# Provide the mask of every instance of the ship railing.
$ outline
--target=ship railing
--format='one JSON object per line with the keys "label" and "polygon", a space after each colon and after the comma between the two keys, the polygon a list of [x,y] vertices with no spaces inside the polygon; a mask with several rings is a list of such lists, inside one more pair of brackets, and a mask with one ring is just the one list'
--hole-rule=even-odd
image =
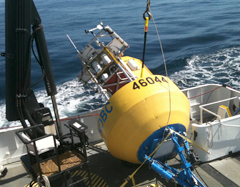
{"label": "ship railing", "polygon": [[223,124],[222,121],[222,117],[220,115],[213,112],[206,108],[203,108],[209,106],[216,104],[222,103],[223,102],[232,100],[237,99],[239,99],[240,97],[238,96],[235,97],[233,97],[225,99],[210,103],[202,105],[199,106],[200,110],[200,125],[204,124],[203,123],[203,111],[207,112],[217,117],[217,119],[220,123],[222,125],[232,127],[240,127],[240,126],[236,125]]}

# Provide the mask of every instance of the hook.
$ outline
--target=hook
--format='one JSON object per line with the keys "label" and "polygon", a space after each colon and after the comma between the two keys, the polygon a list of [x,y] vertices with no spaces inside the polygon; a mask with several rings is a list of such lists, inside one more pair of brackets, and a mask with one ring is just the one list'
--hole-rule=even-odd
{"label": "hook", "polygon": [[146,16],[145,15],[147,14],[149,18],[149,21],[152,17],[152,14],[150,12],[150,0],[147,0],[147,3],[146,10],[143,14],[144,21],[145,19],[146,21]]}

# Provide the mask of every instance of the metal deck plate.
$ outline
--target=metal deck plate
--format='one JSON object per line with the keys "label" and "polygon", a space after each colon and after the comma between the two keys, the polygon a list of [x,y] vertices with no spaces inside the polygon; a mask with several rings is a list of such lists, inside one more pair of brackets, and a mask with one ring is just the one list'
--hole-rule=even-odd
{"label": "metal deck plate", "polygon": [[[100,143],[98,144],[89,146],[88,151],[89,164],[90,168],[91,176],[93,183],[94,187],[114,187],[121,186],[125,179],[135,171],[139,165],[124,163],[117,159],[112,156],[108,151],[104,143]],[[239,185],[238,181],[237,181],[240,177],[238,176],[240,167],[240,163],[238,159],[240,160],[240,152],[230,157],[210,163],[206,163],[201,165],[196,166],[194,173],[201,181],[206,183],[206,186],[213,187],[217,186],[220,187],[238,187]],[[19,162],[16,166],[14,163],[6,166],[9,171],[7,175],[3,178],[0,178],[0,187],[19,186],[24,186],[30,183],[31,179]],[[175,183],[171,181],[167,182],[152,170],[148,168],[150,167],[146,164],[138,171],[134,177],[136,183],[138,187],[146,187],[150,184],[156,183],[156,178],[158,184],[162,187],[175,187]],[[177,169],[181,169],[181,165],[178,157],[169,160],[168,164],[177,168]],[[85,171],[78,170],[70,174],[74,177],[82,177],[86,175]],[[130,180],[126,187],[132,186],[132,182]],[[232,176],[229,175],[233,172]],[[22,168],[20,170],[16,168]],[[235,179],[233,177],[234,175]]]}
{"label": "metal deck plate", "polygon": [[225,158],[227,159],[219,160],[209,163],[210,167],[211,166],[226,177],[228,178],[238,185],[240,185],[240,172],[239,174],[240,168],[240,163],[236,160],[232,158]]}

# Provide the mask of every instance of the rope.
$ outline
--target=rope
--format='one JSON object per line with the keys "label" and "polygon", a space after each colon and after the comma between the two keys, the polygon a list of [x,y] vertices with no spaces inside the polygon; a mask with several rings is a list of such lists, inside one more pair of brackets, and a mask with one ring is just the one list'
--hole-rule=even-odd
{"label": "rope", "polygon": [[219,86],[214,89],[209,91],[195,96],[194,96],[187,99],[192,99],[200,96],[214,91],[222,87],[223,86]]}
{"label": "rope", "polygon": [[[61,121],[65,121],[73,119],[87,118],[88,117],[96,116],[100,115],[99,112],[98,114],[94,114],[85,116],[81,116],[69,118],[65,118],[59,120]],[[22,125],[18,125],[16,126],[2,127],[1,126],[0,130],[4,129],[13,128],[22,127]]]}
{"label": "rope", "polygon": [[85,116],[81,116],[69,118],[60,119],[60,121],[65,121],[73,119],[77,119],[89,117],[101,115],[99,113],[98,114],[94,114]]}
{"label": "rope", "polygon": [[170,130],[171,134],[173,132],[177,134],[179,136],[187,141],[200,149],[209,154],[210,153],[195,143],[191,140],[187,138],[179,133],[171,129]]}
{"label": "rope", "polygon": [[[167,79],[168,77],[169,79],[168,75],[166,62],[163,49],[159,33],[157,27],[156,23],[154,19],[153,15],[151,11],[150,7],[149,5],[149,10],[151,14],[151,16],[153,20],[153,21],[156,31],[158,37],[159,43],[161,49],[164,65]],[[168,84],[169,98],[169,115],[168,120],[166,126],[170,125],[169,124],[170,119],[171,115],[171,94],[169,81],[168,80]]]}
{"label": "rope", "polygon": [[[210,122],[206,123],[209,124],[211,129],[212,130],[207,130],[207,136],[208,134],[207,141],[208,147],[211,148],[213,147],[213,128],[211,123]],[[211,146],[210,143],[210,137],[211,139]]]}
{"label": "rope", "polygon": [[159,144],[155,150],[148,156],[136,170],[132,173],[120,187],[124,187],[128,182],[128,180],[132,179],[135,180],[133,178],[134,176],[138,171],[150,157],[154,154],[155,154],[155,153],[164,142],[171,134],[171,131],[170,131],[163,141]]}
{"label": "rope", "polygon": [[134,177],[132,177],[132,183],[134,187],[136,187],[136,185]]}
{"label": "rope", "polygon": [[142,163],[136,170],[132,173],[120,187],[124,187],[128,182],[131,178],[134,186],[134,187],[136,186],[135,183],[134,176],[147,160],[151,157],[152,157],[159,148],[172,133],[173,135],[173,132],[190,143],[194,145],[204,151],[209,154],[209,152],[205,150],[201,147],[189,139],[177,132],[171,129],[169,129],[169,133],[168,134],[165,138],[155,149]]}
{"label": "rope", "polygon": [[146,187],[160,187],[160,185],[158,184],[151,184]]}
{"label": "rope", "polygon": [[164,54],[162,45],[160,37],[156,24],[152,13],[150,7],[149,7],[151,15],[152,15],[153,22],[156,30],[159,42],[159,43],[161,50],[164,63],[166,75],[166,77],[168,77],[167,66],[166,67],[166,62]]}
{"label": "rope", "polygon": [[[50,182],[47,176],[43,175],[42,176],[42,178],[45,184],[45,187],[51,187]],[[40,177],[41,178],[39,175],[37,178],[37,182],[39,186],[43,186],[42,185],[40,181]]]}

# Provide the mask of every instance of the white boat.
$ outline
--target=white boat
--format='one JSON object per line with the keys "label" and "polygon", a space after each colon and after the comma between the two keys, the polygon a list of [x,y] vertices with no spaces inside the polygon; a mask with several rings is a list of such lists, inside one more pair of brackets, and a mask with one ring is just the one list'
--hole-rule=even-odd
{"label": "white boat", "polygon": [[[45,125],[45,132],[56,134],[61,144],[61,137],[73,131],[80,132],[81,125],[86,125],[88,129],[86,133],[90,144],[87,150],[88,158],[92,174],[87,178],[92,180],[84,185],[103,186],[124,186],[127,181],[131,179],[134,185],[142,186],[153,185],[164,185],[166,181],[154,176],[153,171],[150,172],[151,176],[144,172],[138,177],[130,174],[134,171],[118,165],[118,159],[136,164],[148,162],[152,169],[168,180],[170,185],[179,184],[183,186],[204,186],[203,181],[209,186],[239,186],[240,182],[234,170],[227,167],[240,168],[240,163],[238,163],[240,147],[238,143],[240,139],[240,117],[238,113],[240,109],[240,92],[225,85],[211,84],[185,89],[180,91],[168,77],[153,75],[144,65],[142,61],[133,57],[125,57],[121,54],[130,46],[108,26],[101,24],[87,32],[94,35],[93,39],[80,53],[77,48],[78,57],[83,63],[83,69],[79,75],[79,80],[91,86],[105,96],[107,100],[103,108],[78,114],[62,119],[58,119],[57,111],[55,111],[56,120],[55,124]],[[22,126],[5,128],[0,130],[0,165],[5,166],[1,169],[5,176],[0,178],[0,185],[5,186],[19,184],[19,180],[13,181],[17,177],[9,178],[14,170],[19,167],[18,163],[20,159],[33,152],[35,157],[42,149],[38,150],[38,147],[29,140],[30,144],[35,146],[32,150],[22,142],[20,131]],[[49,175],[49,179],[44,180],[46,184],[48,180],[55,182],[60,179],[67,182],[62,186],[68,186],[69,181],[76,185],[78,181],[70,181],[75,176],[84,177],[81,169],[76,169],[74,165],[74,170],[67,168],[66,173],[62,171]],[[47,175],[47,172],[34,170],[35,165],[27,164],[21,159],[27,170],[35,181],[39,178],[32,175],[32,169],[38,176]],[[84,152],[86,147],[78,133],[81,145],[77,149]],[[123,177],[119,168],[131,173],[124,174],[127,179],[124,183]],[[111,40],[103,43],[99,40],[110,35]],[[174,164],[184,164],[179,173]],[[20,183],[27,184],[32,180],[24,178]],[[185,149],[189,162],[184,158],[183,149]],[[181,161],[175,159],[175,153],[179,154]],[[193,150],[188,147],[188,141],[192,144]],[[196,169],[193,173],[189,170],[192,166]],[[9,168],[9,173],[5,173],[4,167]],[[57,150],[56,141],[53,149]],[[50,94],[54,104],[54,96]],[[51,119],[47,112],[47,120]],[[30,164],[32,156],[28,156]],[[180,146],[183,141],[185,148]],[[20,99],[26,96],[18,95]],[[73,135],[67,137],[72,140]],[[40,168],[40,161],[36,161]],[[150,179],[141,177],[145,175]],[[49,139],[46,144],[51,144]],[[96,29],[100,31],[95,34]],[[41,121],[45,123],[42,116]],[[99,166],[100,161],[104,162]],[[92,47],[95,42],[96,47]],[[89,83],[90,79],[94,83]],[[155,152],[153,157],[151,152]],[[62,179],[62,175],[67,178]],[[109,152],[114,156],[110,156]]]}

